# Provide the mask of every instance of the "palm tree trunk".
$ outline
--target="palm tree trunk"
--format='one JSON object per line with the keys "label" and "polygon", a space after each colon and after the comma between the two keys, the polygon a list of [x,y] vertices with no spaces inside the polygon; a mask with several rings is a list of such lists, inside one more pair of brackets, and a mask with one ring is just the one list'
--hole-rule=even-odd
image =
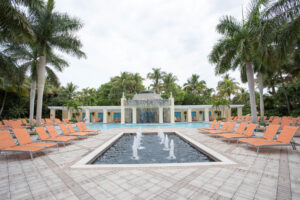
{"label": "palm tree trunk", "polygon": [[7,94],[8,93],[5,89],[4,94],[4,95],[1,107],[0,112],[0,116],[1,116],[3,111],[6,100]]}
{"label": "palm tree trunk", "polygon": [[282,85],[283,90],[285,97],[287,105],[288,113],[288,115],[290,115],[291,109],[291,104],[288,97],[287,93],[286,88],[282,74],[282,73],[283,72],[279,71],[280,78]]}
{"label": "palm tree trunk", "polygon": [[45,72],[46,56],[40,56],[39,65],[37,71],[38,82],[37,83],[37,100],[36,117],[36,122],[38,126],[41,125],[42,112],[43,98],[44,89],[45,81]]}
{"label": "palm tree trunk", "polygon": [[256,102],[255,98],[254,81],[254,76],[253,63],[251,62],[247,62],[246,65],[246,72],[247,76],[248,86],[250,97],[251,112],[252,120],[253,123],[257,123],[257,115]]}
{"label": "palm tree trunk", "polygon": [[261,115],[260,121],[263,122],[264,122],[264,106],[263,91],[263,80],[261,72],[258,72],[257,75],[258,83],[260,98],[260,117]]}
{"label": "palm tree trunk", "polygon": [[36,81],[34,78],[31,83],[30,98],[30,105],[29,118],[29,122],[31,126],[33,125],[34,111],[35,98],[36,94]]}

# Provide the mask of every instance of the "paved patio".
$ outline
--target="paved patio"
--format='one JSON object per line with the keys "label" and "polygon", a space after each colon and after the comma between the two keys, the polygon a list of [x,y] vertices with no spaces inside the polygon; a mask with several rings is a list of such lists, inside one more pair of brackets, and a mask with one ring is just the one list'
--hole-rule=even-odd
{"label": "paved patio", "polygon": [[[239,199],[300,199],[300,146],[296,151],[289,147],[268,148],[262,149],[258,155],[254,149],[247,149],[245,145],[238,145],[234,143],[228,144],[220,139],[216,139],[200,133],[194,129],[162,127],[163,131],[178,131],[184,134],[235,161],[237,165],[218,166],[151,168],[103,169],[71,169],[70,166],[100,145],[122,131],[133,131],[138,129],[116,129],[104,131],[100,134],[86,139],[74,142],[70,145],[49,151],[48,155],[40,153],[31,161],[28,154],[13,154],[1,153],[0,158],[0,199],[38,199],[61,199],[65,200],[82,199],[121,199],[158,199]],[[142,128],[147,131],[156,131],[158,128]],[[300,138],[296,138],[296,142],[300,143]]]}

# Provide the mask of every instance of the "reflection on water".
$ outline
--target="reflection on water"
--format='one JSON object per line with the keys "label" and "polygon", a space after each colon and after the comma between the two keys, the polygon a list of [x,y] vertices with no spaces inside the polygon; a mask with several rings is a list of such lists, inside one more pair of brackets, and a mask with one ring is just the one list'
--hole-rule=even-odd
{"label": "reflection on water", "polygon": [[169,151],[164,151],[164,144],[160,144],[160,138],[155,134],[146,134],[142,136],[141,145],[145,148],[138,150],[138,160],[132,159],[133,152],[132,150],[132,146],[134,142],[134,138],[135,134],[130,135],[123,135],[120,139],[98,158],[94,162],[93,164],[142,164],[165,163],[182,163],[205,162],[215,162],[206,155],[202,153],[192,146],[183,140],[178,136],[174,134],[168,134],[169,141],[173,140],[175,148],[174,149],[175,159],[168,159],[169,155]]}

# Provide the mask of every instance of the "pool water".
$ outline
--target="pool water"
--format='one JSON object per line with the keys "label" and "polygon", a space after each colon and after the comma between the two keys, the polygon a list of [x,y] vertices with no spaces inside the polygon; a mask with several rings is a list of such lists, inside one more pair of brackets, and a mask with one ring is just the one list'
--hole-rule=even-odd
{"label": "pool water", "polygon": [[161,124],[157,123],[149,124],[146,123],[142,124],[119,124],[121,123],[113,124],[115,123],[108,124],[98,123],[88,124],[87,127],[91,129],[99,129],[106,130],[116,128],[121,128],[140,127],[176,127],[189,128],[193,128],[206,127],[210,126],[210,123],[200,122],[194,122],[190,123],[165,123]]}
{"label": "pool water", "polygon": [[174,140],[174,153],[177,159],[168,159],[169,151],[163,150],[164,146],[163,144],[160,144],[160,140],[157,134],[144,134],[141,140],[141,144],[145,149],[138,149],[138,155],[139,159],[137,160],[132,159],[133,152],[132,150],[132,146],[134,139],[135,134],[124,135],[118,140],[108,149],[95,160],[92,164],[96,165],[107,164],[147,164],[170,163],[184,163],[207,162],[214,162],[214,160],[201,152],[186,142],[179,136],[173,133],[168,133],[169,141]]}

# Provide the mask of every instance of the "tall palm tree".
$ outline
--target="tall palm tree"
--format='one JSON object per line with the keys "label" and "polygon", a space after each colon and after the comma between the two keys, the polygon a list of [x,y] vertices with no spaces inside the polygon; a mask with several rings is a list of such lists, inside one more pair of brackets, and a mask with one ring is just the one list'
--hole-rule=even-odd
{"label": "tall palm tree", "polygon": [[206,82],[202,80],[203,81],[199,81],[200,76],[196,74],[192,74],[192,75],[183,86],[185,91],[186,91],[193,94],[200,94],[204,92],[207,88],[206,86]]}
{"label": "tall palm tree", "polygon": [[176,76],[171,73],[166,74],[163,78],[163,82],[162,87],[164,91],[165,92],[169,93],[174,91],[176,87],[176,82],[178,79]]}
{"label": "tall palm tree", "polygon": [[0,3],[0,41],[20,42],[29,41],[33,41],[35,37],[33,31],[25,13],[23,12],[24,8],[29,8],[29,12],[34,12],[38,9],[43,5],[43,0],[2,0]]}
{"label": "tall palm tree", "polygon": [[245,67],[245,71],[246,73],[250,98],[252,122],[257,122],[257,111],[255,98],[254,75],[254,62],[257,56],[255,50],[257,43],[257,38],[258,30],[255,28],[260,24],[259,17],[261,4],[265,2],[259,0],[255,0],[251,2],[249,12],[247,18],[241,22],[238,22],[234,17],[230,16],[226,16],[222,18],[217,26],[217,31],[224,36],[214,45],[214,46],[212,51],[209,56],[209,61],[217,65],[215,69],[216,74],[221,74],[225,73],[230,70],[234,70],[239,67],[241,68]]}
{"label": "tall palm tree", "polygon": [[[32,125],[33,124],[34,112],[34,108],[36,93],[37,72],[38,62],[38,56],[37,47],[33,44],[25,44],[21,45],[13,44],[9,44],[5,50],[6,54],[7,53],[13,58],[22,62],[23,62],[21,66],[19,67],[25,72],[29,72],[31,80],[30,97],[29,120],[30,124]],[[50,81],[52,81],[57,84],[58,82],[58,78],[55,73],[50,67],[50,66],[54,67],[57,71],[62,71],[64,67],[68,66],[68,63],[57,55],[50,51],[47,51],[46,62],[47,64],[46,69],[46,73],[49,78]]]}
{"label": "tall palm tree", "polygon": [[231,101],[231,96],[232,94],[236,94],[238,92],[239,86],[237,85],[239,85],[235,80],[234,78],[229,77],[229,74],[226,74],[223,78],[223,80],[218,82],[218,84],[217,88],[218,88],[220,94],[218,95],[226,97],[229,102]]}
{"label": "tall palm tree", "polygon": [[161,68],[152,68],[152,72],[151,72],[147,74],[147,78],[153,81],[154,82],[150,85],[155,92],[158,93],[160,92],[161,86],[161,82],[163,78],[166,73],[162,71],[161,72]]}
{"label": "tall palm tree", "polygon": [[75,95],[76,91],[78,88],[79,87],[71,82],[69,83],[67,83],[66,87],[64,89],[65,93],[66,92],[68,100],[71,100]]}
{"label": "tall palm tree", "polygon": [[[10,92],[14,92],[19,93],[23,95],[27,95],[27,89],[25,84],[23,84],[25,80],[25,72],[16,65],[12,58],[8,59],[12,61],[9,65],[1,66],[0,64],[0,87],[4,92],[3,96],[2,97],[2,101],[0,109],[0,118],[3,111],[6,102],[7,94]],[[9,68],[6,67],[9,66]]]}
{"label": "tall palm tree", "polygon": [[39,64],[37,70],[37,102],[36,115],[37,125],[41,124],[43,97],[45,81],[46,63],[47,52],[53,52],[53,48],[58,49],[63,52],[76,56],[79,58],[85,57],[85,54],[80,49],[82,46],[80,40],[73,34],[77,31],[83,26],[78,19],[72,18],[65,14],[61,14],[54,11],[54,0],[48,0],[47,4],[44,8],[39,10],[36,14],[33,22],[32,27],[36,36],[36,43],[38,47]]}
{"label": "tall palm tree", "polygon": [[133,76],[133,83],[134,81],[133,88],[133,93],[137,93],[145,89],[144,85],[143,84],[143,80],[144,80],[140,75],[139,73],[134,73]]}
{"label": "tall palm tree", "polygon": [[[267,68],[269,74],[273,73],[274,76],[278,76],[282,86],[285,98],[287,103],[287,109],[290,114],[292,106],[288,97],[285,84],[285,79],[283,74],[286,70],[286,66],[290,64],[291,55],[298,55],[299,50],[300,32],[300,2],[297,0],[278,0],[276,1],[270,1],[264,10],[262,16],[263,20],[260,26],[260,31],[258,35],[260,48],[259,48],[263,65]],[[273,92],[275,91],[273,84]],[[263,77],[259,75],[258,78]]]}

